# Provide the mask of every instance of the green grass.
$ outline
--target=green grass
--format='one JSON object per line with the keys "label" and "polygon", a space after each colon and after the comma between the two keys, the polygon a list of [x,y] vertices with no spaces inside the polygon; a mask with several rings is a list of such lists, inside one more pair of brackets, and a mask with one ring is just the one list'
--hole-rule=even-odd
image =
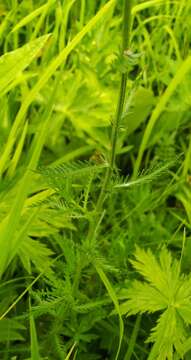
{"label": "green grass", "polygon": [[191,180],[190,100],[191,72],[190,34],[191,18],[191,0],[97,0],[93,1],[79,0],[3,0],[0,5],[0,230],[0,359],[5,360],[95,360],[99,359],[124,360],[189,360],[191,356],[190,269],[191,255]]}

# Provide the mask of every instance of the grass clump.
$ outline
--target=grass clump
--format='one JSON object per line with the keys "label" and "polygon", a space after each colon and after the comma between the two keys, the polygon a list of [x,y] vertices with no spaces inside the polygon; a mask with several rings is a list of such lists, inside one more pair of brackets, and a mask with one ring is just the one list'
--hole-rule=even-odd
{"label": "grass clump", "polygon": [[151,0],[147,1],[129,0],[87,1],[83,0],[31,1],[5,0],[0,5],[0,46],[1,50],[0,67],[0,269],[0,358],[4,360],[76,359],[163,360],[190,359],[191,350],[190,331],[190,238],[191,208],[190,173],[191,169],[190,144],[190,90],[191,64],[189,30],[191,1]]}

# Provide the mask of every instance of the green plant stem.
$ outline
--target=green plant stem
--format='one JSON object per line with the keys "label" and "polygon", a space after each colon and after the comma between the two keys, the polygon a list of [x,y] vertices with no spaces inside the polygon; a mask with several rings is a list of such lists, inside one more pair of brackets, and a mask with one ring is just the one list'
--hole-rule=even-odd
{"label": "green plant stem", "polygon": [[130,338],[128,349],[124,359],[127,360],[131,360],[133,353],[137,338],[140,327],[141,321],[141,317],[140,313],[137,317],[133,330],[133,331]]}
{"label": "green plant stem", "polygon": [[[128,73],[126,72],[121,75],[120,89],[118,101],[116,115],[112,125],[111,148],[110,160],[109,165],[106,171],[102,186],[95,209],[96,217],[90,225],[88,236],[88,242],[94,237],[95,228],[97,227],[97,222],[105,200],[107,196],[106,192],[109,181],[112,174],[115,166],[116,150],[118,134],[120,122],[122,115],[124,106]],[[131,22],[132,18],[131,16],[131,12],[133,0],[124,0],[123,19],[123,23],[122,46],[122,57],[124,52],[128,48],[130,44]]]}
{"label": "green plant stem", "polygon": [[81,0],[81,4],[80,15],[80,29],[83,27],[84,23],[85,15],[86,1],[87,0]]}
{"label": "green plant stem", "polygon": [[[126,72],[127,73],[122,73],[121,80],[119,96],[117,110],[115,120],[113,124],[112,131],[112,141],[111,158],[110,163],[111,171],[113,170],[115,162],[116,152],[117,139],[118,135],[119,126],[122,115],[125,99],[127,81],[128,77],[128,73]],[[123,56],[125,50],[129,48],[130,43],[131,23],[131,12],[133,1],[134,0],[124,0],[124,7],[123,26],[122,47],[122,54]]]}

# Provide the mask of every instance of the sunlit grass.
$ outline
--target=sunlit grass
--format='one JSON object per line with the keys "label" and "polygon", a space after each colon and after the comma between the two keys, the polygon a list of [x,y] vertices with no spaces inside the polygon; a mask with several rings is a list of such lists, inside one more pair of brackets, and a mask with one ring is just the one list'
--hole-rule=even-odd
{"label": "sunlit grass", "polygon": [[[191,170],[190,113],[191,60],[189,35],[191,0],[108,1],[64,0],[4,0],[0,5],[0,259],[0,360],[77,359],[160,360],[190,358],[190,321],[188,284],[190,280]],[[155,307],[158,296],[147,282],[147,274],[154,274],[167,291],[171,288],[174,303],[178,301],[173,291],[176,287],[174,265],[180,266],[177,275],[182,281],[178,286],[180,304],[174,315],[174,305],[163,313],[170,316],[162,321],[164,315],[159,314],[160,321],[151,336],[150,330],[156,326]],[[172,330],[175,319],[178,330],[171,333],[171,346],[161,338],[161,326]],[[144,255],[140,268],[141,281],[131,264],[133,256]],[[147,295],[147,290],[153,293],[147,310],[141,302]],[[122,310],[127,298],[133,312]],[[161,295],[158,313],[163,309]],[[154,343],[153,347],[146,342],[147,337]]]}

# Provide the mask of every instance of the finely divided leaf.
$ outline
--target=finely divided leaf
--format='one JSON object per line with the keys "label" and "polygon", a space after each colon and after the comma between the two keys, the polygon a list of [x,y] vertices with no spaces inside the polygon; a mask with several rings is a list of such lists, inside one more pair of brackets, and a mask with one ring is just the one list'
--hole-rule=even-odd
{"label": "finely divided leaf", "polygon": [[22,324],[17,321],[10,319],[2,319],[0,322],[0,342],[5,342],[13,340],[16,341],[16,340],[23,341],[24,339],[20,331],[25,329],[25,328]]}

